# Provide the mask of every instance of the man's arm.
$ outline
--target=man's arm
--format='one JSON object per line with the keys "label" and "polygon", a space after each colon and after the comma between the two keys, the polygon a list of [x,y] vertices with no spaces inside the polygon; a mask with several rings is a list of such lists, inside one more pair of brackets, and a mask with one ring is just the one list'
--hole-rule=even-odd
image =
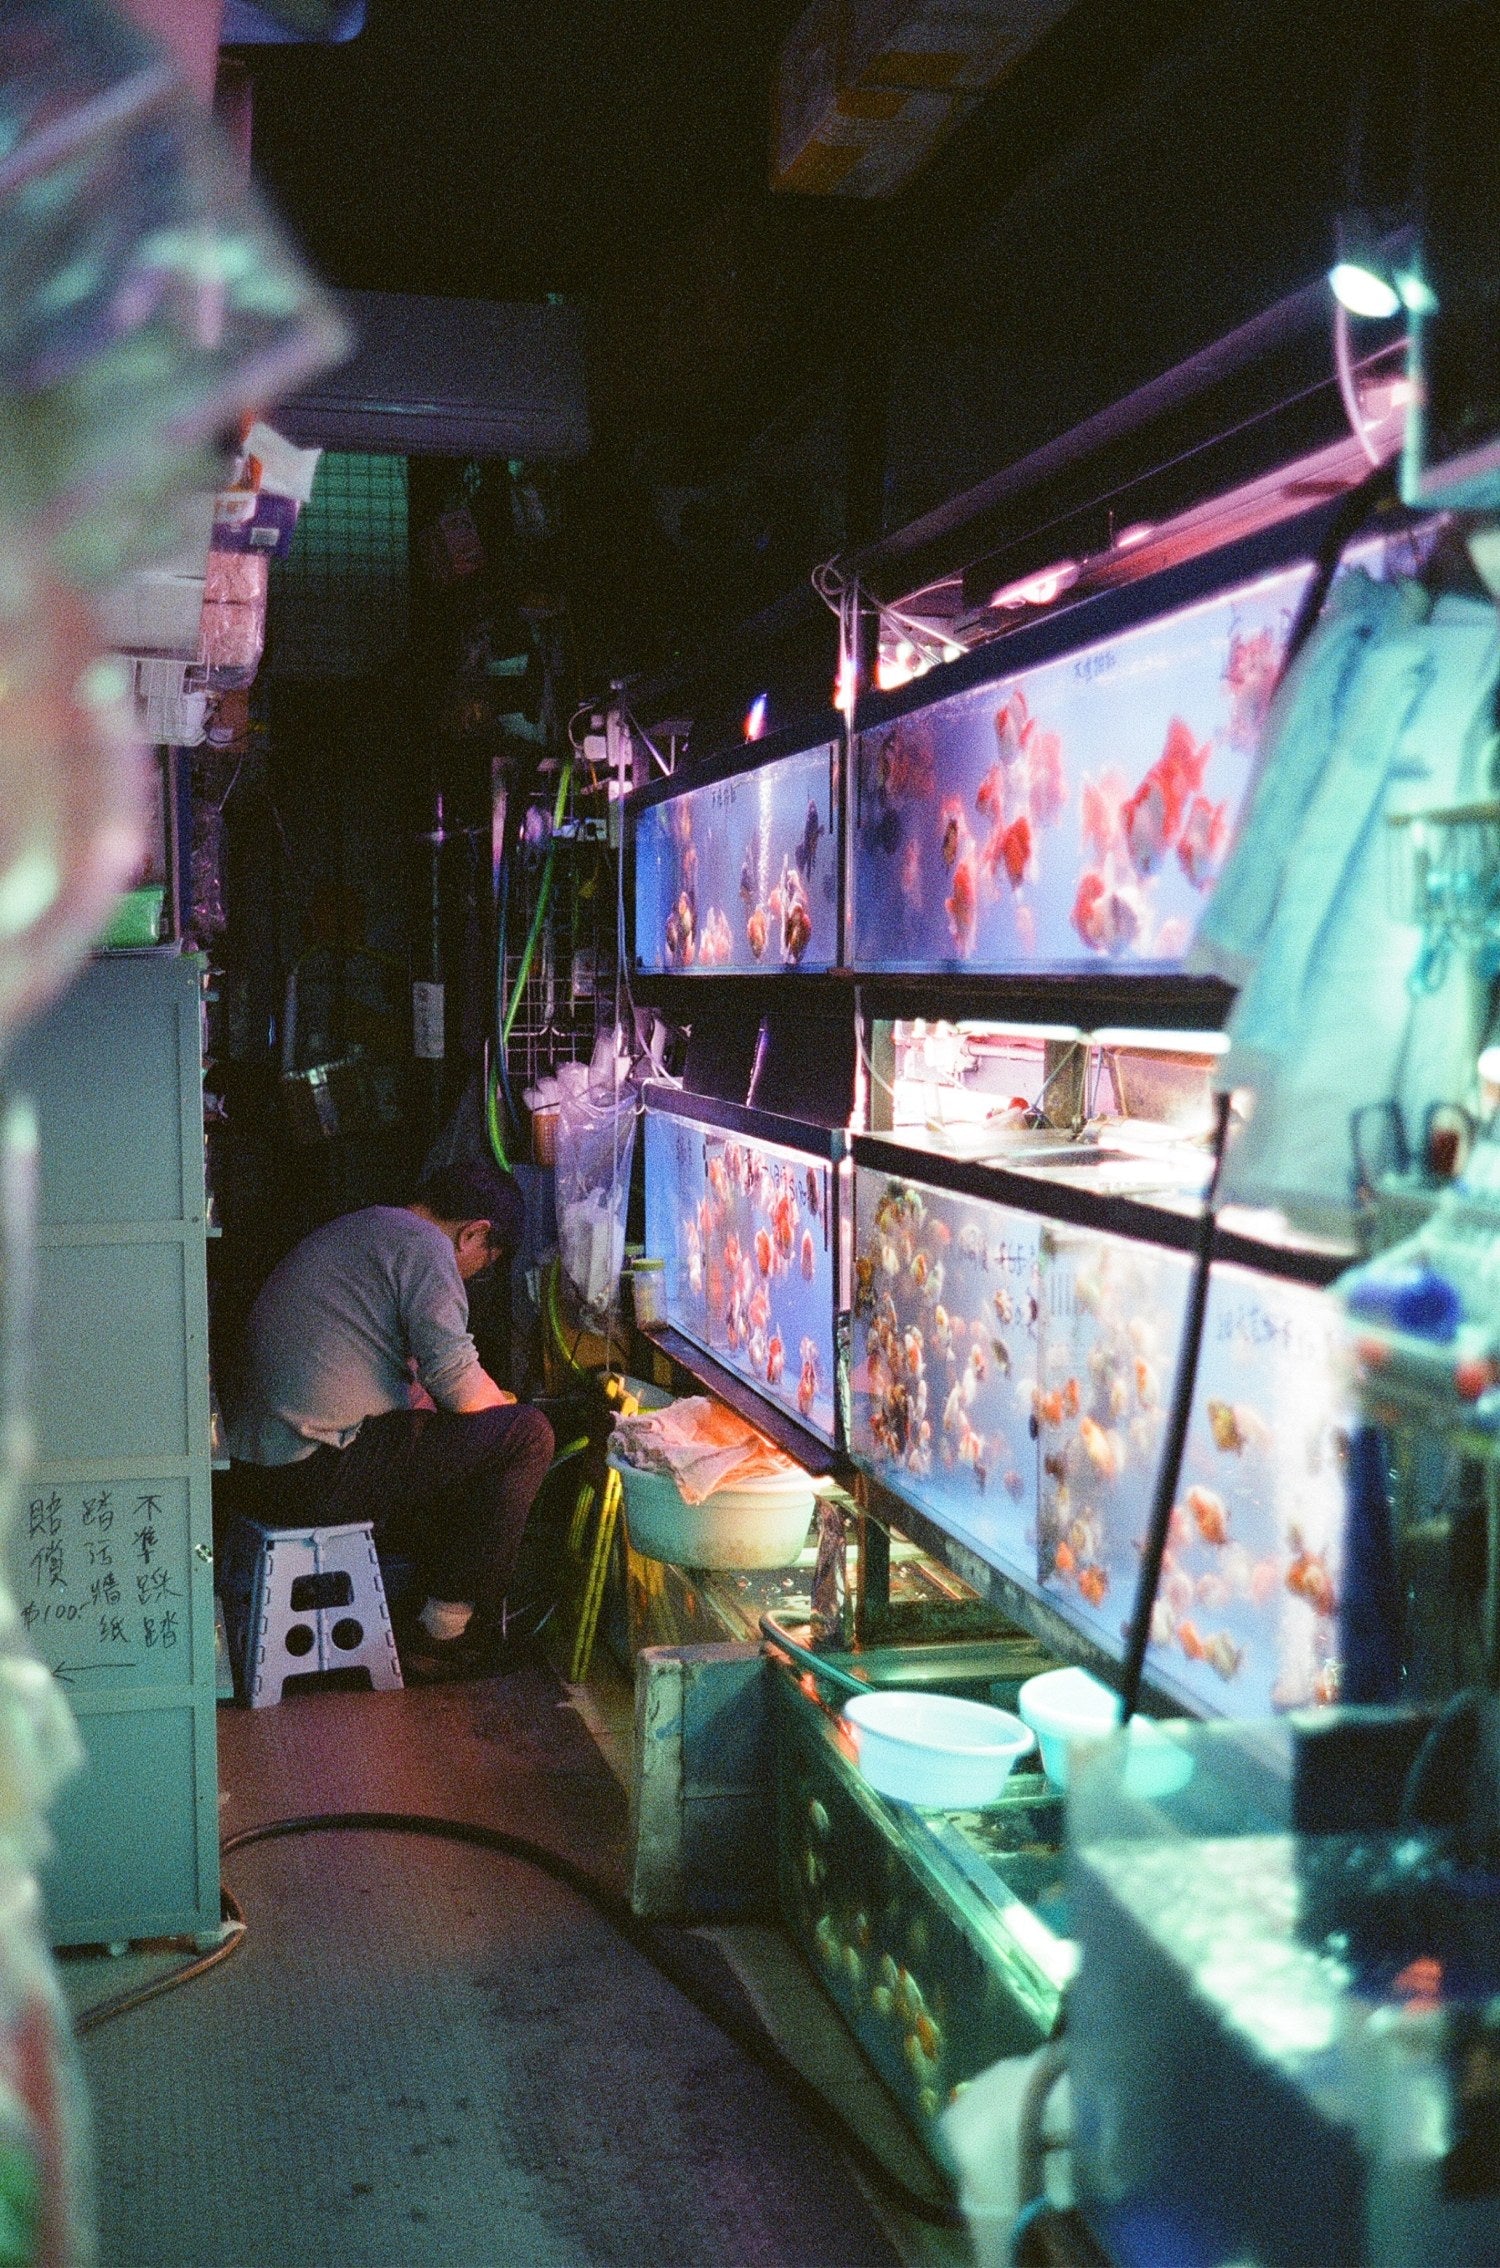
{"label": "man's arm", "polygon": [[471,1414],[488,1409],[513,1404],[517,1398],[499,1386],[477,1362],[457,1380],[439,1399],[440,1406],[457,1414]]}

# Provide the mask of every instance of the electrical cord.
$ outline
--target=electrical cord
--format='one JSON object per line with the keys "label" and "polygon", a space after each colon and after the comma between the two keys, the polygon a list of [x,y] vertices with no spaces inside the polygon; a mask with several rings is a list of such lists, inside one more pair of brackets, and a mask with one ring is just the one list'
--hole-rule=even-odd
{"label": "electrical cord", "polygon": [[114,1995],[78,2015],[72,2027],[76,2038],[86,2037],[102,2025],[168,1993],[222,1965],[240,1950],[248,1930],[247,1920],[232,1891],[221,1885],[221,1914],[232,1932],[220,1945],[149,1984]]}
{"label": "electrical cord", "polygon": [[[931,2198],[906,2183],[774,2041],[760,2021],[742,2015],[669,1954],[665,1930],[636,1916],[625,1901],[585,1870],[549,1847],[481,1824],[416,1813],[357,1811],[286,1817],[242,1830],[222,1842],[222,1858],[263,1842],[316,1833],[390,1832],[470,1845],[536,1868],[590,1906],[709,2021],[790,2096],[799,2109],[825,2130],[886,2200],[927,2225],[957,2229],[967,2226],[962,2210],[950,2201]],[[239,1926],[239,1935],[227,1945],[139,1993],[121,1995],[80,2019],[77,2031],[91,2031],[228,1958],[243,1939],[246,1919],[231,1893],[223,1891],[225,1906]]]}

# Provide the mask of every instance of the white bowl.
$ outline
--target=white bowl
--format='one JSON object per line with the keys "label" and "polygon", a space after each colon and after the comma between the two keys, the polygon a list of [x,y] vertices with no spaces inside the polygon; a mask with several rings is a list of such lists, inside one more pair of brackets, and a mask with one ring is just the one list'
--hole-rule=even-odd
{"label": "white bowl", "polygon": [[878,1690],[853,1697],[844,1705],[843,1720],[850,1728],[861,1773],[880,1793],[930,1809],[978,1809],[998,1799],[1015,1763],[1035,1745],[1032,1732],[1011,1713],[989,1705],[934,1693]]}
{"label": "white bowl", "polygon": [[753,1569],[790,1566],[798,1560],[807,1539],[815,1508],[815,1495],[809,1476],[799,1471],[715,1492],[698,1505],[688,1505],[670,1476],[637,1469],[611,1455],[609,1461],[621,1475],[630,1545],[643,1556],[697,1569]]}
{"label": "white bowl", "polygon": [[[1017,1699],[1018,1714],[1038,1735],[1044,1772],[1060,1791],[1068,1787],[1070,1742],[1101,1743],[1119,1730],[1119,1700],[1114,1691],[1079,1667],[1066,1667],[1038,1675],[1022,1684]],[[1137,1717],[1130,1722],[1123,1783],[1128,1794],[1158,1800],[1178,1791],[1193,1774],[1192,1756],[1152,1721]]]}

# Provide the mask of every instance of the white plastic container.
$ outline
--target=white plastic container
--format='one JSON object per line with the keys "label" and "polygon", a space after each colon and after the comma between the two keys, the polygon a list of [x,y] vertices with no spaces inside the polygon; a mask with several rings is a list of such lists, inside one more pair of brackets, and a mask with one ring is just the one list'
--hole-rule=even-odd
{"label": "white plastic container", "polygon": [[853,1697],[844,1705],[843,1720],[850,1728],[861,1773],[882,1794],[917,1805],[941,1809],[976,1809],[997,1801],[1016,1762],[1036,1745],[1033,1734],[1015,1715],[987,1704],[925,1692],[878,1691]]}
{"label": "white plastic container", "polygon": [[[1119,1730],[1119,1697],[1099,1680],[1077,1666],[1042,1673],[1022,1684],[1017,1699],[1018,1715],[1036,1733],[1047,1778],[1060,1790],[1067,1789],[1070,1742],[1101,1743]],[[1129,1793],[1149,1800],[1165,1798],[1184,1786],[1194,1770],[1191,1755],[1154,1722],[1137,1717],[1129,1725],[1124,1785]]]}
{"label": "white plastic container", "polygon": [[609,1462],[621,1473],[630,1543],[641,1555],[691,1568],[748,1569],[789,1566],[797,1560],[806,1542],[815,1507],[815,1494],[809,1477],[800,1471],[714,1492],[699,1505],[688,1505],[670,1476],[640,1470],[611,1455]]}

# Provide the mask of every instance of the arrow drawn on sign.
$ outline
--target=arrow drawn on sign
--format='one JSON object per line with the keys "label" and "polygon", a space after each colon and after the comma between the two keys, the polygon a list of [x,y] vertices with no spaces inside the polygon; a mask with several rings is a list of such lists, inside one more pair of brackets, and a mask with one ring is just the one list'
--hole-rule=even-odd
{"label": "arrow drawn on sign", "polygon": [[71,1684],[75,1675],[91,1671],[129,1669],[138,1666],[135,1662],[123,1660],[108,1661],[77,1665],[61,1664],[53,1666],[52,1674],[57,1681],[65,1686]]}

